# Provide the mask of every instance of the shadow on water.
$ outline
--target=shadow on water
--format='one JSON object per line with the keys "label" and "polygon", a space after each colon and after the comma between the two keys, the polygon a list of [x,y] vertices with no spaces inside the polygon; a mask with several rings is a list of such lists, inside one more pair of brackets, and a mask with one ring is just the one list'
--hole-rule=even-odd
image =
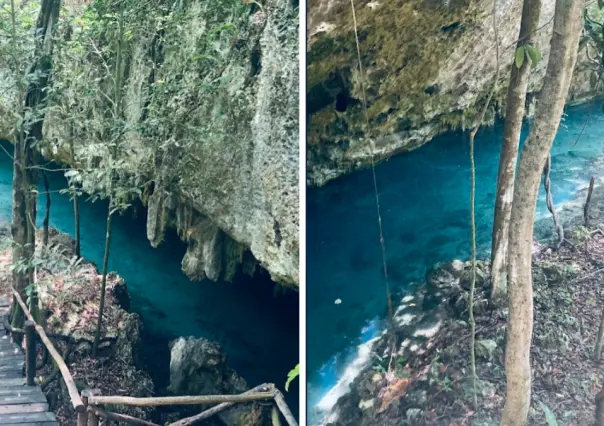
{"label": "shadow on water", "polygon": [[[295,292],[274,296],[274,286],[267,274],[257,274],[254,278],[239,276],[232,283],[204,281],[192,282],[180,271],[181,261],[186,249],[174,230],[167,232],[164,242],[156,249],[152,248],[146,238],[146,210],[139,206],[114,219],[109,269],[118,273],[126,280],[131,298],[131,309],[142,317],[145,333],[152,345],[149,349],[149,360],[160,361],[154,378],[166,385],[168,371],[166,341],[179,336],[204,337],[220,343],[228,355],[230,365],[253,386],[265,382],[273,382],[282,388],[288,373],[298,362],[298,294]],[[82,255],[98,265],[102,265],[107,204],[103,202],[91,203],[81,203],[81,239]],[[67,184],[61,172],[53,172],[50,176],[52,199],[50,225],[73,236],[73,206],[68,197],[58,193]],[[0,219],[10,220],[11,208],[12,164],[10,159],[0,150]],[[298,412],[298,383],[294,383],[286,397],[293,411]],[[44,214],[44,201],[40,200],[38,217],[40,224]],[[3,146],[12,151],[12,146],[4,140]]]}
{"label": "shadow on water", "polygon": [[[309,406],[314,405],[339,378],[361,340],[366,340],[371,321],[385,316],[386,302],[373,184],[370,169],[337,179],[322,188],[309,190],[307,201],[307,304],[308,354]],[[394,157],[376,166],[391,286],[396,290],[405,290],[411,282],[422,278],[429,266],[436,262],[468,257],[470,252],[469,204],[470,180],[467,135],[460,133],[450,133],[437,138],[420,149]],[[588,182],[595,166],[593,161],[604,153],[604,116],[599,105],[587,105],[569,109],[559,130],[552,152],[552,188],[556,204],[572,199],[577,189]],[[477,192],[476,196],[477,238],[480,254],[485,255],[489,249],[502,128],[500,124],[480,130],[476,140]],[[544,215],[544,195],[540,193],[539,212]]]}

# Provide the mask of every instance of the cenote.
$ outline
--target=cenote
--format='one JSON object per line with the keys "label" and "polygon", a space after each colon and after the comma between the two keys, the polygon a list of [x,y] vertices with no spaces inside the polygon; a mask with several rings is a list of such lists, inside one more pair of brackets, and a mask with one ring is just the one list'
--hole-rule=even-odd
{"label": "cenote", "polygon": [[[131,310],[141,315],[146,333],[161,342],[179,336],[204,337],[220,343],[228,356],[230,365],[253,386],[270,381],[282,388],[288,373],[298,362],[298,294],[292,291],[285,294],[274,295],[274,285],[268,277],[240,277],[233,282],[191,282],[179,268],[186,248],[174,231],[169,232],[164,243],[156,249],[152,248],[146,238],[146,218],[144,213],[134,218],[131,212],[114,218],[109,269],[121,275],[126,281],[131,299]],[[82,256],[98,265],[102,265],[106,217],[106,204],[102,202],[81,203],[81,242]],[[67,184],[61,172],[50,173],[52,199],[50,225],[73,236],[73,205],[68,196],[57,193]],[[0,220],[10,220],[11,206],[12,161],[3,153],[0,157]],[[286,395],[290,406],[297,414],[298,402],[298,385],[296,381]],[[40,223],[44,215],[44,199],[39,200],[38,218]],[[8,150],[13,148],[5,140],[2,145]],[[165,359],[165,369],[167,374],[169,359]],[[158,351],[150,347],[149,351]]]}
{"label": "cenote", "polygon": [[[386,301],[372,176],[369,169],[333,181],[322,188],[310,190],[307,199],[307,304],[310,308],[307,314],[308,380],[309,417],[313,417],[313,409],[344,374],[344,370],[357,356],[357,346],[375,335],[386,310]],[[456,258],[467,259],[471,251],[469,211],[470,177],[467,134],[451,133],[442,136],[413,152],[399,155],[376,166],[376,172],[379,189],[390,284],[394,290],[404,290],[413,281],[423,278],[427,268],[437,262]],[[604,116],[601,105],[590,104],[567,109],[553,147],[551,177],[554,200],[557,204],[573,200],[578,189],[587,185],[591,174],[599,175],[596,160],[604,155]],[[476,140],[477,193],[476,199],[477,240],[482,257],[489,252],[499,154],[503,124],[498,122],[495,126],[481,129]],[[540,194],[537,217],[546,217],[544,195]]]}

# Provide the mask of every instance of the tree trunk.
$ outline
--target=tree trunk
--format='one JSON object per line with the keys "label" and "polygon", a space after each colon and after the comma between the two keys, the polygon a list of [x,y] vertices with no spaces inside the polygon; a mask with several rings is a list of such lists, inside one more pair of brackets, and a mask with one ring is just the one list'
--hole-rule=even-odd
{"label": "tree trunk", "polygon": [[[58,19],[60,8],[59,0],[43,0],[41,6],[36,27],[36,33],[35,61],[30,68],[29,74],[39,73],[41,77],[31,80],[25,90],[19,90],[22,101],[20,115],[24,118],[22,123],[16,128],[13,168],[13,202],[11,232],[15,245],[13,252],[13,263],[21,263],[28,266],[13,275],[15,289],[24,296],[25,288],[31,284],[33,279],[33,270],[30,265],[35,249],[36,191],[37,173],[29,167],[35,163],[35,155],[32,145],[42,138],[43,111],[35,122],[28,122],[25,118],[25,110],[39,111],[44,106],[47,84],[51,68],[52,39],[51,34],[53,28]],[[18,304],[14,302],[11,320],[13,327],[22,328],[24,319],[24,315]],[[13,29],[16,28],[14,1],[11,5]],[[21,80],[22,76],[16,76],[19,88],[22,88]],[[16,34],[13,30],[13,38],[16,43]],[[31,296],[35,299],[35,293]]]}
{"label": "tree trunk", "polygon": [[81,248],[80,225],[79,202],[79,197],[76,192],[73,200],[75,224],[75,252],[78,259],[81,257]]}
{"label": "tree trunk", "polygon": [[601,315],[600,321],[594,354],[594,362],[598,363],[600,361],[601,353],[602,346],[604,338],[604,308]]}
{"label": "tree trunk", "polygon": [[[74,194],[73,197],[74,218],[75,236],[75,252],[78,259],[81,257],[81,251],[80,222],[79,205],[78,186],[77,182],[72,182]],[[72,167],[75,167],[75,151],[72,137],[70,137],[70,153],[71,163]]]}
{"label": "tree trunk", "polygon": [[100,340],[102,321],[105,302],[105,294],[108,271],[108,264],[110,248],[111,238],[112,207],[112,203],[110,201],[108,209],[105,248],[103,264],[99,310],[92,353],[93,357],[96,357]]}
{"label": "tree trunk", "polygon": [[[519,69],[513,62],[507,97],[503,139],[500,157],[492,239],[491,274],[492,274],[491,301],[498,306],[504,298],[507,292],[507,276],[509,233],[509,225],[511,213],[515,173],[520,138],[531,66],[526,59]],[[517,48],[532,43],[532,37],[538,26],[541,7],[541,0],[524,0],[522,18]]]}
{"label": "tree trunk", "polygon": [[596,410],[595,421],[594,426],[604,426],[604,388],[596,395],[595,400]]}
{"label": "tree trunk", "polygon": [[43,245],[48,247],[49,239],[49,222],[51,203],[50,187],[48,179],[46,172],[42,171],[42,174],[46,196],[46,203],[45,216],[43,222]]}
{"label": "tree trunk", "polygon": [[551,166],[551,153],[547,158],[543,171],[544,179],[544,188],[546,192],[546,201],[547,207],[551,214],[554,222],[554,227],[558,236],[558,241],[556,246],[556,250],[559,250],[564,240],[564,231],[559,219],[559,217],[556,211],[551,190],[550,174]]}
{"label": "tree trunk", "polygon": [[506,356],[507,396],[501,422],[502,425],[522,425],[526,424],[530,402],[531,390],[531,376],[530,351],[533,323],[533,295],[531,271],[533,227],[538,192],[542,170],[558,128],[576,60],[579,36],[582,28],[583,0],[557,0],[556,4],[549,60],[543,87],[539,95],[535,118],[528,139],[523,148],[514,191],[510,225],[509,258],[508,276],[509,284],[509,309]]}

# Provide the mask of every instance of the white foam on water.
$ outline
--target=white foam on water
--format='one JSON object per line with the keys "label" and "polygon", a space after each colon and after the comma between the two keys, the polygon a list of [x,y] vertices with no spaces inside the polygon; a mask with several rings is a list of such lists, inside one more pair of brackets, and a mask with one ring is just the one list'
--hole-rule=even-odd
{"label": "white foam on water", "polygon": [[346,366],[338,381],[322,398],[316,406],[319,410],[325,414],[322,424],[330,423],[337,419],[337,414],[332,411],[338,399],[350,391],[350,386],[360,373],[364,370],[371,360],[371,356],[373,344],[379,339],[375,337],[370,340],[358,346],[356,356],[349,365]]}

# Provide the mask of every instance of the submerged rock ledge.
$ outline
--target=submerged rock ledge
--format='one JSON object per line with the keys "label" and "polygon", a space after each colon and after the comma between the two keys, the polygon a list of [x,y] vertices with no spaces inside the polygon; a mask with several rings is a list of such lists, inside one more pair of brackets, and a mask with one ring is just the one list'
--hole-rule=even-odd
{"label": "submerged rock ledge", "polygon": [[[428,271],[424,281],[411,284],[409,290],[394,296],[394,318],[387,331],[364,345],[359,351],[360,373],[355,377],[340,381],[320,403],[321,414],[314,424],[341,426],[352,424],[362,426],[385,426],[402,424],[428,425],[465,423],[469,421],[473,424],[497,424],[505,396],[504,360],[507,308],[493,309],[489,304],[490,271],[488,262],[478,260],[474,311],[477,323],[476,348],[478,378],[479,410],[473,411],[469,358],[468,298],[471,275],[471,262],[454,261],[436,265]],[[538,222],[536,235],[546,239],[534,244],[533,259],[533,275],[535,318],[532,353],[533,383],[533,396],[530,424],[547,424],[540,403],[550,408],[558,418],[570,423],[585,425],[593,423],[595,407],[594,398],[604,380],[604,372],[593,363],[592,357],[604,296],[600,283],[603,274],[604,240],[604,187],[599,186],[594,190],[590,210],[591,228],[584,228],[581,207],[584,193],[580,191],[580,200],[565,207],[561,215],[565,223],[567,241],[558,252],[549,248],[547,238],[555,233],[549,217]],[[392,351],[393,335],[397,347]]]}

